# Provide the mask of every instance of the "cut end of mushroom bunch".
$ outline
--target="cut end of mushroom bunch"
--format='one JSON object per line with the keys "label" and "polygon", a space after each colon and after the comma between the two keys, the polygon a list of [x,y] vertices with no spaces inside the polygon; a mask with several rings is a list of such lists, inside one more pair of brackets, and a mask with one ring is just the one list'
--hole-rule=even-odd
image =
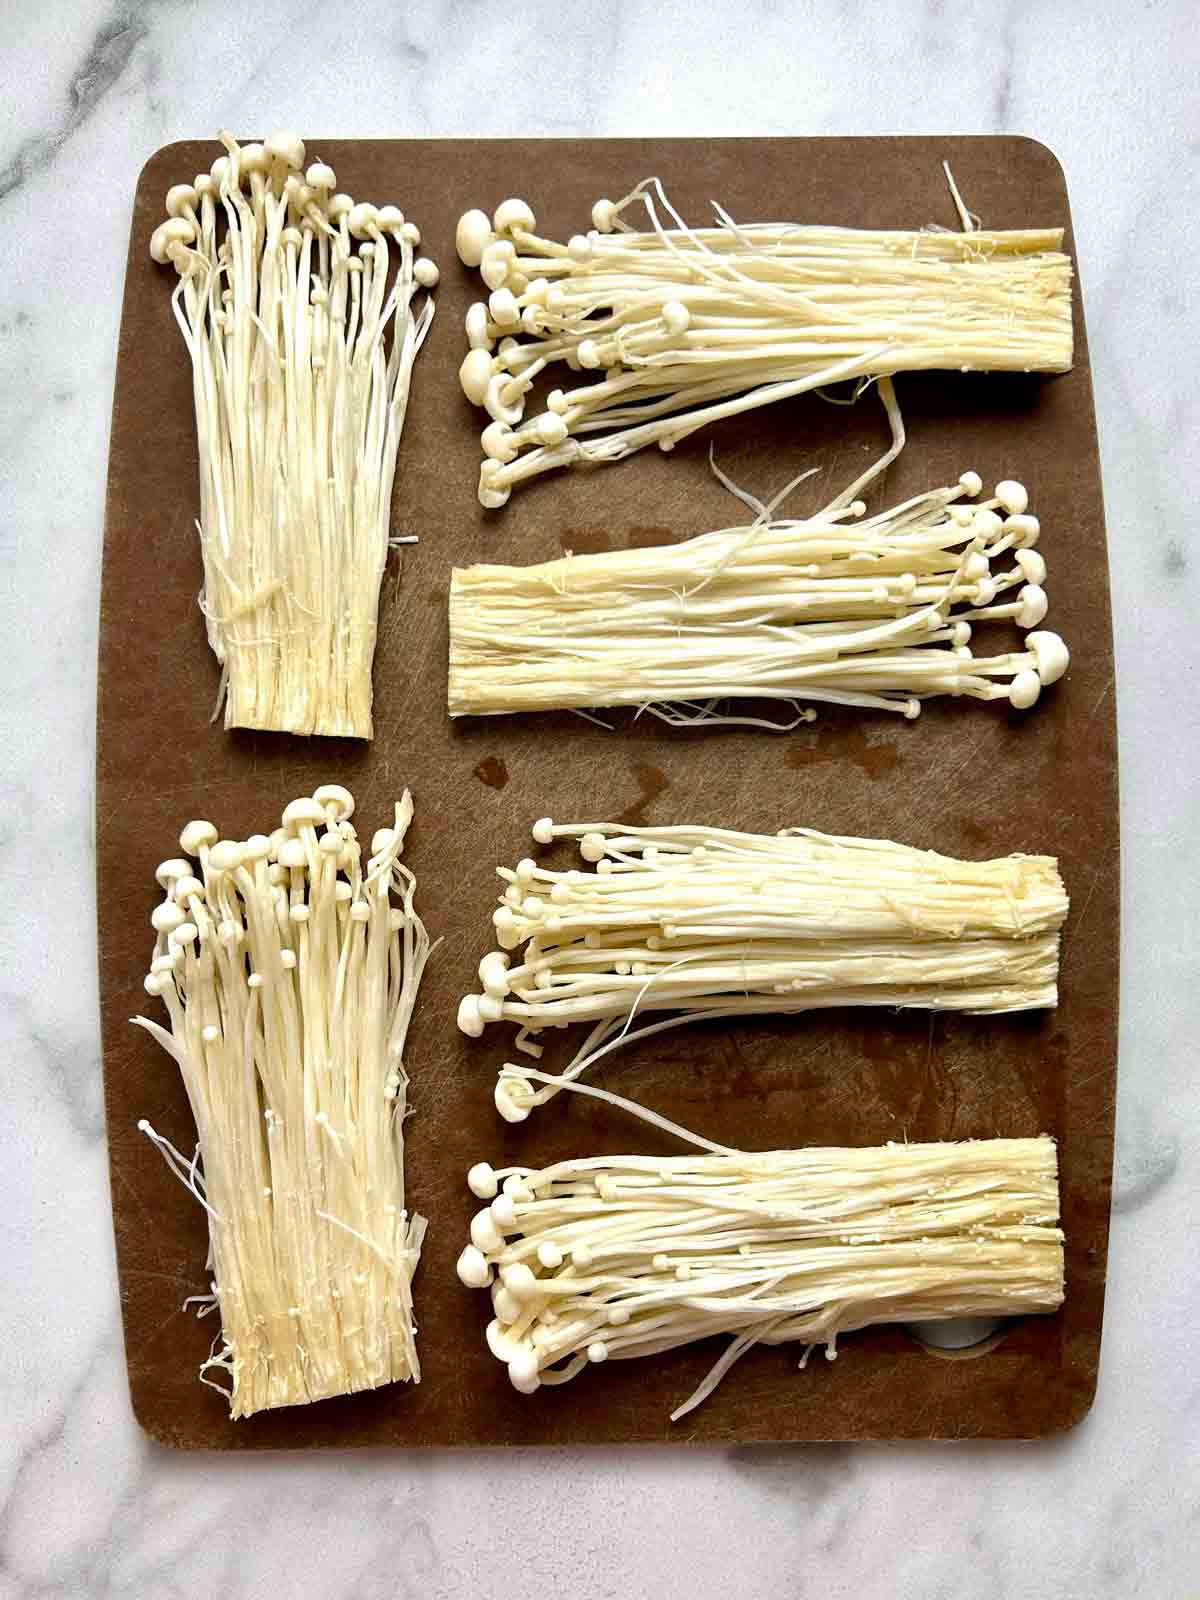
{"label": "cut end of mushroom bunch", "polygon": [[180,835],[181,856],[164,861],[155,874],[165,897],[151,915],[156,944],[144,988],[168,1009],[169,1030],[143,1017],[134,1018],[178,1064],[196,1122],[197,1152],[190,1160],[145,1121],[138,1124],[209,1216],[211,1295],[198,1297],[221,1314],[220,1347],[200,1375],[228,1397],[233,1417],[419,1377],[411,1287],[426,1225],[404,1203],[405,1040],[430,944],[414,905],[415,879],[400,859],[413,808],[407,790],[366,851],[352,826],[353,796],[340,785],[325,785],[288,805],[273,832],[225,840],[208,820],[189,822]]}
{"label": "cut end of mushroom bunch", "polygon": [[673,1157],[623,1156],[564,1160],[542,1170],[477,1163],[468,1174],[468,1188],[487,1203],[475,1216],[458,1263],[459,1280],[470,1289],[490,1289],[493,1317],[486,1330],[487,1344],[521,1394],[567,1382],[597,1363],[657,1354],[722,1333],[732,1341],[694,1393],[671,1414],[676,1421],[705,1400],[737,1359],[756,1343],[805,1345],[802,1368],[816,1346],[835,1359],[839,1335],[875,1324],[1050,1313],[1064,1301],[1064,1266],[1055,1145],[1045,1137]]}
{"label": "cut end of mushroom bunch", "polygon": [[319,160],[307,166],[304,141],[282,130],[262,143],[242,144],[222,133],[225,150],[208,172],[168,189],[165,218],[150,238],[151,257],[176,269],[175,316],[191,358],[200,468],[200,530],[205,575],[202,601],[210,644],[223,669],[226,726],[371,738],[372,671],[380,585],[389,549],[408,540],[391,534],[391,495],[414,362],[434,314],[430,291],[439,278],[434,262],[417,255],[421,232],[395,205],[377,206],[338,191],[335,170]]}
{"label": "cut end of mushroom bunch", "polygon": [[[665,451],[710,422],[834,383],[920,369],[1062,371],[1072,365],[1071,266],[1058,229],[885,232],[781,223],[737,223],[714,201],[715,227],[690,228],[672,207],[658,178],[649,178],[618,202],[599,199],[591,209],[592,229],[561,242],[538,235],[532,209],[523,199],[506,199],[492,214],[470,210],[459,220],[456,242],[462,263],[478,271],[488,293],[465,317],[469,349],[459,372],[464,394],[492,418],[484,432],[478,497],[485,508],[500,508],[518,484],[558,467],[618,460],[653,443]],[[567,368],[566,386],[550,392],[545,411],[527,419],[525,402],[535,380],[558,362]],[[573,382],[576,373],[597,374],[593,382]]]}

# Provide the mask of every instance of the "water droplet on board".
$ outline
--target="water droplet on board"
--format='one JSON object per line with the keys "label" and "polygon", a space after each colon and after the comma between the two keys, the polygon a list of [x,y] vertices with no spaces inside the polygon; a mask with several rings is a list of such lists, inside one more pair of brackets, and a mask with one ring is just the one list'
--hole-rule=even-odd
{"label": "water droplet on board", "polygon": [[504,788],[509,780],[509,773],[505,762],[502,757],[493,755],[483,758],[473,769],[474,774],[482,783],[491,788],[499,790]]}

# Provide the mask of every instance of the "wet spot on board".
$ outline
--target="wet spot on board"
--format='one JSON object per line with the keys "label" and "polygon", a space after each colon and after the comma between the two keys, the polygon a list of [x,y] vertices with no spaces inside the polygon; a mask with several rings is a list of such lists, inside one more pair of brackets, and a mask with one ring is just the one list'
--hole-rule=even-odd
{"label": "wet spot on board", "polygon": [[578,528],[564,531],[559,535],[559,541],[564,553],[578,555],[602,552],[610,548],[609,532],[604,528]]}
{"label": "wet spot on board", "polygon": [[509,773],[505,762],[502,757],[492,755],[482,759],[473,769],[474,774],[484,785],[497,790],[503,789],[509,781]]}
{"label": "wet spot on board", "polygon": [[785,764],[795,771],[824,763],[848,761],[872,779],[888,776],[902,763],[903,759],[896,745],[869,742],[863,728],[857,724],[851,724],[844,732],[837,735],[817,729],[801,736],[803,742],[792,744],[784,754]]}
{"label": "wet spot on board", "polygon": [[992,843],[992,833],[989,827],[974,819],[968,818],[962,824],[962,830],[963,836],[969,845],[976,848],[989,847]]}
{"label": "wet spot on board", "polygon": [[632,527],[626,534],[625,547],[631,549],[640,549],[678,542],[678,533],[667,526],[657,525]]}
{"label": "wet spot on board", "polygon": [[1175,538],[1167,541],[1164,551],[1163,565],[1168,576],[1175,578],[1179,577],[1187,570],[1188,564],[1187,554],[1181,542]]}
{"label": "wet spot on board", "polygon": [[633,770],[640,789],[640,796],[616,817],[617,822],[635,826],[645,824],[647,808],[669,786],[667,778],[660,769],[647,763],[637,763]]}
{"label": "wet spot on board", "polygon": [[[559,535],[559,542],[564,552],[579,555],[603,552],[613,548],[613,541],[606,527],[570,528]],[[629,528],[616,548],[641,549],[679,542],[677,531],[666,525],[646,525]]]}
{"label": "wet spot on board", "polygon": [[441,605],[447,603],[447,594],[445,590],[436,587],[427,591],[425,595],[426,603],[431,606]]}

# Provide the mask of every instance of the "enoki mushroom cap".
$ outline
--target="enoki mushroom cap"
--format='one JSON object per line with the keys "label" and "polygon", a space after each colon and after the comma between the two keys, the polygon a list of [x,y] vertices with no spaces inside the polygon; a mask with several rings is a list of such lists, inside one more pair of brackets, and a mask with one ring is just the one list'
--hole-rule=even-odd
{"label": "enoki mushroom cap", "polygon": [[517,231],[532,232],[535,227],[535,215],[527,202],[518,198],[511,198],[502,202],[496,209],[493,215],[493,223],[496,233],[511,233]]}
{"label": "enoki mushroom cap", "polygon": [[283,163],[293,171],[298,172],[303,169],[305,160],[305,144],[298,134],[285,129],[274,131],[265,142],[265,151],[270,158]]}
{"label": "enoki mushroom cap", "polygon": [[591,214],[593,225],[600,233],[610,233],[614,227],[617,215],[617,208],[615,203],[607,198],[601,198],[594,203]]}
{"label": "enoki mushroom cap", "polygon": [[494,419],[483,431],[481,438],[481,444],[485,454],[489,459],[502,463],[507,463],[515,459],[518,452],[513,440],[513,430],[511,424]]}
{"label": "enoki mushroom cap", "polygon": [[348,820],[353,816],[355,803],[352,793],[343,786],[335,784],[328,784],[317,787],[311,799],[327,813],[332,809],[336,821]]}
{"label": "enoki mushroom cap", "polygon": [[305,175],[305,182],[310,189],[322,191],[328,194],[333,192],[336,187],[336,175],[333,168],[323,162],[315,162],[309,166]]}
{"label": "enoki mushroom cap", "polygon": [[219,836],[217,828],[208,820],[195,820],[186,824],[179,837],[180,848],[186,854],[193,857],[198,856],[201,850],[216,842]]}
{"label": "enoki mushroom cap", "polygon": [[480,1010],[480,996],[473,994],[467,994],[460,1001],[457,1013],[457,1023],[460,1030],[470,1037],[481,1037],[484,1030],[484,1020]]}
{"label": "enoki mushroom cap", "polygon": [[481,209],[467,210],[460,218],[456,230],[456,247],[458,255],[465,266],[475,268],[480,266],[484,251],[491,242],[494,236],[490,219]]}
{"label": "enoki mushroom cap", "polygon": [[1012,680],[1009,690],[1009,700],[1014,709],[1025,710],[1035,705],[1040,696],[1042,682],[1037,671],[1028,668],[1017,673]]}
{"label": "enoki mushroom cap", "polygon": [[166,264],[176,253],[193,243],[196,237],[195,225],[186,216],[172,216],[155,228],[150,240],[150,253],[153,260],[160,265]]}
{"label": "enoki mushroom cap", "polygon": [[487,1201],[494,1199],[498,1192],[498,1180],[494,1170],[488,1162],[477,1162],[468,1170],[467,1181],[469,1189],[477,1198]]}
{"label": "enoki mushroom cap", "polygon": [[200,199],[194,186],[189,184],[176,184],[169,188],[165,197],[165,209],[169,218],[184,216],[187,211],[194,209]]}
{"label": "enoki mushroom cap", "polygon": [[515,249],[511,241],[504,239],[493,239],[484,249],[479,268],[481,276],[490,290],[495,290],[505,284],[515,259]]}
{"label": "enoki mushroom cap", "polygon": [[483,1252],[473,1245],[466,1245],[457,1259],[457,1273],[460,1280],[466,1287],[480,1289],[488,1287],[492,1282],[492,1271]]}
{"label": "enoki mushroom cap", "polygon": [[159,864],[155,871],[156,881],[165,891],[180,879],[192,876],[192,867],[190,863],[179,858],[169,858]]}
{"label": "enoki mushroom cap", "polygon": [[512,1356],[508,1363],[509,1378],[514,1388],[519,1392],[525,1394],[532,1394],[540,1388],[541,1383],[538,1373],[538,1362],[536,1354],[531,1350],[522,1349]]}
{"label": "enoki mushroom cap", "polygon": [[1043,685],[1049,685],[1058,681],[1068,669],[1070,660],[1068,647],[1059,635],[1051,631],[1030,632],[1025,639],[1025,646],[1033,656],[1037,665],[1037,675]]}
{"label": "enoki mushroom cap", "polygon": [[471,349],[490,349],[491,341],[488,329],[488,308],[483,302],[475,302],[468,309],[465,319],[465,330]]}
{"label": "enoki mushroom cap", "polygon": [[459,373],[460,383],[464,393],[469,401],[476,406],[483,406],[493,371],[493,359],[488,349],[474,348],[467,353],[460,366]]}
{"label": "enoki mushroom cap", "polygon": [[1038,584],[1031,583],[1024,586],[1019,593],[1020,608],[1015,619],[1018,625],[1024,629],[1035,628],[1045,617],[1048,610],[1048,598],[1044,589]]}
{"label": "enoki mushroom cap", "polygon": [[244,857],[244,847],[240,842],[231,840],[217,840],[209,850],[208,863],[210,871],[217,873],[233,871],[242,865]]}
{"label": "enoki mushroom cap", "polygon": [[497,1079],[494,1091],[494,1103],[497,1111],[504,1121],[514,1124],[528,1120],[535,1092],[523,1078],[502,1072]]}
{"label": "enoki mushroom cap", "polygon": [[1020,515],[1026,511],[1028,504],[1028,492],[1023,484],[1014,480],[1003,480],[995,485],[994,495],[1007,513]]}
{"label": "enoki mushroom cap", "polygon": [[1037,517],[1026,513],[1011,516],[1004,522],[1004,530],[1007,536],[1011,537],[1016,545],[1029,549],[1036,544],[1040,535],[1040,523]]}
{"label": "enoki mushroom cap", "polygon": [[503,1235],[498,1227],[489,1207],[485,1207],[475,1213],[470,1225],[470,1233],[471,1243],[483,1253],[499,1250],[503,1245]]}
{"label": "enoki mushroom cap", "polygon": [[357,202],[347,216],[347,225],[352,236],[361,240],[369,239],[373,231],[379,230],[378,208],[368,202]]}
{"label": "enoki mushroom cap", "polygon": [[305,826],[318,827],[327,821],[325,807],[314,798],[302,798],[291,802],[282,813],[282,826],[293,834]]}
{"label": "enoki mushroom cap", "polygon": [[1022,548],[1015,551],[1014,556],[1017,565],[1029,584],[1040,585],[1044,584],[1047,574],[1046,562],[1038,551]]}

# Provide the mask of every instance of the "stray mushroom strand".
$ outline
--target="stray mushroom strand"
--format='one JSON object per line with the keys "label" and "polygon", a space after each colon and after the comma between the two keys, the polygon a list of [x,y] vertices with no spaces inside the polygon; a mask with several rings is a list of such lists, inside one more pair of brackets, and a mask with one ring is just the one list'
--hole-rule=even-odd
{"label": "stray mushroom strand", "polygon": [[[533,212],[523,200],[507,199],[492,215],[468,210],[458,224],[456,244],[463,264],[478,270],[489,294],[467,313],[461,385],[471,403],[488,411],[478,493],[485,508],[500,508],[519,484],[561,467],[612,462],[655,443],[665,451],[709,423],[836,383],[926,369],[1062,372],[1073,363],[1071,261],[1062,251],[1062,229],[885,232],[781,223],[738,224],[714,201],[715,227],[692,229],[672,207],[658,178],[648,178],[617,203],[602,198],[592,209],[592,229],[563,243],[537,235]],[[545,411],[526,419],[526,398],[535,379],[558,364],[597,378],[550,391]],[[627,218],[641,210],[647,226],[638,232]]]}
{"label": "stray mushroom strand", "polygon": [[461,1031],[478,1038],[489,1024],[507,1022],[519,1028],[517,1046],[537,1055],[539,1032],[586,1022],[591,1030],[559,1079],[510,1061],[503,1064],[495,1089],[496,1108],[507,1121],[520,1122],[606,1056],[630,1043],[697,1020],[857,1006],[996,1013],[1056,1006],[1060,934],[1069,903],[1054,857],[1021,854],[985,861],[967,861],[882,840],[831,836],[801,828],[764,836],[702,825],[634,827],[618,823],[556,823],[547,816],[532,826],[537,845],[574,839],[591,871],[550,869],[529,858],[497,872],[506,885],[492,919],[500,946],[478,964],[481,992],[464,995],[457,1014]]}
{"label": "stray mushroom strand", "polygon": [[407,790],[366,854],[352,826],[353,797],[336,784],[288,804],[277,829],[242,840],[223,840],[209,821],[189,822],[179,841],[185,858],[165,860],[156,873],[165,896],[151,917],[157,940],[144,988],[167,1007],[169,1030],[142,1016],[133,1019],[177,1062],[193,1113],[198,1143],[191,1160],[144,1120],[139,1125],[208,1214],[211,1296],[196,1297],[220,1310],[220,1350],[205,1362],[200,1376],[228,1397],[233,1418],[420,1377],[411,1287],[426,1226],[404,1203],[405,1043],[430,943],[414,905],[415,879],[399,859],[414,807]]}
{"label": "stray mushroom strand", "polygon": [[433,298],[414,299],[437,284],[437,266],[416,254],[420,232],[394,205],[377,207],[336,191],[336,173],[321,161],[305,166],[305,143],[293,134],[278,131],[263,144],[239,145],[228,132],[219,136],[227,152],[190,184],[175,184],[166,196],[167,217],[150,239],[153,260],[176,267],[173,311],[191,358],[200,473],[199,529],[204,563],[203,607],[210,646],[221,664],[226,726],[371,738],[372,672],[380,588],[389,549],[412,540],[391,533],[391,498],[413,367],[434,315]]}
{"label": "stray mushroom strand", "polygon": [[706,1399],[737,1359],[755,1344],[804,1344],[803,1367],[816,1346],[835,1359],[839,1335],[879,1323],[915,1324],[967,1317],[1003,1317],[1055,1311],[1064,1299],[1064,1262],[1055,1143],[1043,1137],[843,1149],[805,1149],[678,1156],[617,1156],[558,1161],[547,1168],[473,1166],[467,1180],[472,1194],[488,1203],[475,1216],[457,1270],[466,1287],[490,1290],[493,1313],[485,1339],[519,1393],[563,1383],[604,1361],[656,1355],[713,1335],[728,1334],[731,1344],[671,1419],[678,1420]]}

